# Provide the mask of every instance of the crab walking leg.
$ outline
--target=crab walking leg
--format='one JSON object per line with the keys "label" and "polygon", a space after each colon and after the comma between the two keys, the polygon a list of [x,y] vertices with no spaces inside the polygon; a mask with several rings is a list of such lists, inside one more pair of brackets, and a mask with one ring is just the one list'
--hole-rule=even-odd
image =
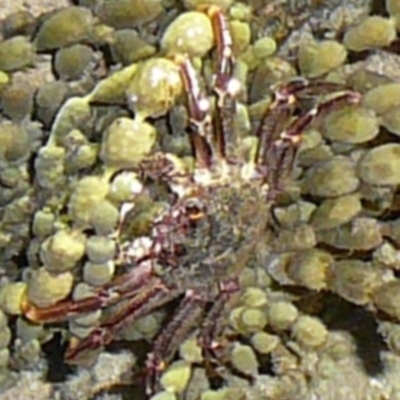
{"label": "crab walking leg", "polygon": [[351,104],[357,104],[362,99],[358,92],[347,91],[323,102],[301,115],[290,123],[287,128],[281,131],[278,137],[268,149],[267,153],[263,156],[263,160],[267,160],[267,168],[269,176],[269,180],[272,185],[272,189],[279,189],[280,180],[293,169],[294,162],[304,131],[309,128],[315,119],[323,113],[336,108],[344,103]]}
{"label": "crab walking leg", "polygon": [[71,300],[63,301],[51,306],[41,308],[36,306],[28,301],[25,301],[22,306],[25,317],[34,322],[39,323],[45,323],[60,322],[74,317],[80,314],[94,311],[108,307],[121,301],[138,295],[145,285],[149,285],[157,279],[153,275],[153,269],[150,263],[142,263],[141,265],[118,277],[108,285],[100,288],[91,296],[78,300]]}
{"label": "crab walking leg", "polygon": [[116,309],[107,320],[103,322],[100,326],[93,330],[89,336],[82,340],[71,340],[65,356],[68,361],[73,361],[82,353],[89,350],[95,350],[110,343],[123,328],[134,320],[149,314],[152,311],[162,306],[181,294],[181,291],[174,288],[167,287],[160,279],[156,279],[153,283],[146,286],[134,297],[128,300]]}
{"label": "crab walking leg", "polygon": [[224,327],[223,319],[224,311],[231,308],[230,303],[236,302],[235,294],[238,293],[240,288],[237,279],[233,279],[220,283],[219,292],[210,309],[205,316],[200,332],[198,336],[198,340],[200,345],[206,353],[211,353],[216,359],[216,350],[220,347],[220,343],[216,339],[220,338]]}
{"label": "crab walking leg", "polygon": [[173,357],[180,345],[189,335],[193,329],[201,320],[204,310],[206,299],[195,290],[188,290],[173,318],[161,332],[156,339],[153,348],[152,352],[148,354],[146,365],[147,369],[146,380],[146,391],[147,395],[151,395],[158,390],[159,379],[162,372]]}
{"label": "crab walking leg", "polygon": [[322,93],[336,92],[344,89],[342,85],[330,82],[310,81],[306,79],[295,79],[285,84],[281,84],[276,87],[274,91],[274,99],[271,105],[266,109],[256,133],[259,139],[254,161],[260,165],[266,165],[272,160],[265,158],[271,153],[269,151],[278,137],[279,133],[283,131],[286,124],[292,114],[293,109],[298,101],[298,96],[315,96]]}
{"label": "crab walking leg", "polygon": [[207,97],[201,91],[196,72],[189,58],[185,56],[175,56],[174,60],[179,67],[181,77],[186,94],[186,98],[189,115],[189,125],[188,129],[193,150],[195,155],[196,163],[199,168],[210,168],[213,156],[211,147],[212,135],[211,131],[212,127],[210,109],[210,103]]}
{"label": "crab walking leg", "polygon": [[236,98],[241,89],[240,83],[233,75],[235,62],[233,52],[233,42],[228,21],[219,7],[211,6],[206,11],[211,21],[215,38],[217,62],[216,71],[213,81],[213,90],[217,96],[217,100],[215,114],[215,121],[213,133],[213,140],[215,152],[219,160],[224,160],[227,155],[234,154],[235,139],[234,134],[233,120],[236,110]]}

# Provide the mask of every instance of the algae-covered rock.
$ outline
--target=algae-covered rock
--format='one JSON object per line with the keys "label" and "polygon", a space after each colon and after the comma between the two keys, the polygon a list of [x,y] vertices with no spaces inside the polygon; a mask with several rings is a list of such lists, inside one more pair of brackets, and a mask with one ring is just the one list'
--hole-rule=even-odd
{"label": "algae-covered rock", "polygon": [[46,20],[40,28],[37,34],[36,39],[37,47],[39,51],[51,50],[79,42],[89,38],[92,29],[93,21],[93,17],[91,11],[85,7],[70,6],[70,7],[60,10],[55,13]]}

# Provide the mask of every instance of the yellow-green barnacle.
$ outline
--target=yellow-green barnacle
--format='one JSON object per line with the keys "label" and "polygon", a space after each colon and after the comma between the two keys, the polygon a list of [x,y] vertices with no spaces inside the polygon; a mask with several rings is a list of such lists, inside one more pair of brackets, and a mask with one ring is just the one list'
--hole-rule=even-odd
{"label": "yellow-green barnacle", "polygon": [[19,369],[24,369],[31,368],[37,365],[40,359],[42,353],[41,344],[37,339],[33,339],[27,342],[23,342],[17,338],[15,341],[14,345],[13,360]]}
{"label": "yellow-green barnacle", "polygon": [[143,189],[143,183],[139,180],[138,175],[134,172],[129,171],[125,171],[116,175],[112,180],[110,184],[110,188],[108,196],[108,199],[113,202],[120,204],[133,201],[135,197],[142,193]]}
{"label": "yellow-green barnacle", "polygon": [[30,142],[29,140],[27,131],[23,127],[13,123],[9,122],[0,122],[0,161],[16,161],[25,156],[29,155],[29,146]]}
{"label": "yellow-green barnacle", "polygon": [[298,317],[299,313],[296,307],[292,303],[285,301],[276,301],[271,303],[268,308],[267,312],[269,325],[276,331],[280,331],[289,329]]}
{"label": "yellow-green barnacle", "polygon": [[351,221],[354,218],[362,211],[362,207],[359,193],[355,193],[331,199],[326,199],[316,208],[311,217],[311,224],[315,230],[333,229]]}
{"label": "yellow-green barnacle", "polygon": [[322,197],[335,197],[351,193],[357,190],[359,184],[359,180],[357,176],[354,163],[348,158],[341,156],[335,156],[334,158],[317,164],[309,169],[306,174],[303,184],[303,191],[315,196]]}
{"label": "yellow-green barnacle", "polygon": [[136,167],[143,158],[149,154],[155,142],[157,134],[155,128],[150,124],[137,119],[133,120],[126,117],[120,117],[111,124],[106,131],[103,138],[100,153],[100,157],[106,166],[117,169],[127,169]]}
{"label": "yellow-green barnacle", "polygon": [[371,109],[378,115],[382,115],[389,111],[392,107],[400,106],[400,83],[396,83],[385,83],[372,88],[365,93],[362,99],[361,103],[363,107]]}
{"label": "yellow-green barnacle", "polygon": [[86,254],[89,260],[94,263],[102,264],[114,259],[116,252],[116,246],[115,241],[105,236],[94,235],[89,237],[86,241]]}
{"label": "yellow-green barnacle", "polygon": [[186,361],[180,360],[171,364],[167,369],[162,375],[160,381],[161,386],[166,390],[175,393],[182,393],[186,388],[189,382],[191,374],[191,365]]}
{"label": "yellow-green barnacle", "polygon": [[391,243],[386,241],[373,252],[373,265],[380,267],[389,268],[395,270],[400,269],[400,251]]}
{"label": "yellow-green barnacle", "polygon": [[47,146],[64,146],[67,135],[73,130],[81,128],[90,123],[92,116],[92,111],[89,102],[90,98],[88,97],[70,97],[63,105],[55,118],[47,144]]}
{"label": "yellow-green barnacle", "polygon": [[137,31],[132,29],[124,29],[116,31],[113,35],[110,46],[113,59],[116,63],[121,63],[125,66],[130,65],[133,63],[138,62],[153,56],[156,52],[156,47],[148,42],[138,35]]}
{"label": "yellow-green barnacle", "polygon": [[258,365],[259,367],[258,361],[253,349],[250,346],[236,343],[231,351],[230,360],[234,368],[240,372],[246,375],[251,376],[255,376],[258,371]]}
{"label": "yellow-green barnacle", "polygon": [[380,286],[382,272],[370,264],[357,260],[344,260],[342,261],[336,261],[332,269],[329,285],[330,290],[337,294],[341,297],[353,303],[360,305],[365,305],[370,303],[372,295],[376,288]]}
{"label": "yellow-green barnacle", "polygon": [[64,166],[65,150],[61,147],[51,146],[47,146],[40,149],[35,160],[35,169],[36,171],[35,178],[39,186],[44,189],[51,189],[65,183]]}
{"label": "yellow-green barnacle", "polygon": [[94,206],[105,199],[109,191],[109,184],[108,180],[97,176],[87,176],[78,181],[72,192],[68,206],[68,212],[76,225],[81,227],[85,227],[89,226],[90,217]]}
{"label": "yellow-green barnacle", "polygon": [[179,351],[180,357],[188,362],[193,363],[201,363],[203,360],[203,351],[201,347],[198,342],[196,335],[193,335],[183,342],[179,349]]}
{"label": "yellow-green barnacle", "polygon": [[398,172],[400,167],[400,144],[393,143],[390,143],[375,147],[368,151],[360,161],[358,165],[358,169],[359,175],[363,181],[375,185],[396,185],[400,184],[400,177]]}
{"label": "yellow-green barnacle", "polygon": [[40,255],[41,260],[44,264],[46,269],[51,272],[58,273],[67,271],[75,267],[76,263],[82,258],[85,252],[85,242],[86,238],[84,234],[78,231],[60,230],[53,235],[49,237],[42,243]]}
{"label": "yellow-green barnacle", "polygon": [[49,271],[44,267],[32,271],[31,276],[28,282],[27,295],[27,300],[36,306],[40,307],[44,307],[52,305],[65,298],[70,294],[73,284],[74,279],[72,273],[68,271],[66,272],[56,274]]}
{"label": "yellow-green barnacle", "polygon": [[379,122],[374,111],[373,110],[360,107],[346,107],[339,110],[335,110],[323,119],[323,123],[321,131],[326,139],[349,143],[363,143],[373,139],[379,134]]}
{"label": "yellow-green barnacle", "polygon": [[56,218],[49,208],[43,208],[45,209],[39,210],[35,213],[33,218],[32,229],[33,233],[36,237],[43,238],[49,236],[53,233],[54,229],[54,225]]}
{"label": "yellow-green barnacle", "polygon": [[383,312],[393,318],[397,321],[400,321],[400,280],[395,280],[383,284],[377,289],[373,295],[373,302],[375,306],[378,310]]}
{"label": "yellow-green barnacle", "polygon": [[58,50],[55,56],[54,63],[54,67],[55,71],[60,78],[64,80],[76,80],[80,78],[94,61],[95,57],[93,49],[86,45],[80,44],[76,44],[69,47]]}
{"label": "yellow-green barnacle", "polygon": [[241,301],[245,306],[250,307],[262,307],[266,305],[268,301],[266,292],[263,290],[257,287],[247,287],[241,296]]}
{"label": "yellow-green barnacle", "polygon": [[138,64],[133,64],[112,73],[104,79],[98,82],[94,89],[87,97],[89,103],[119,104],[125,104],[126,100],[126,89],[132,80],[138,69]]}
{"label": "yellow-green barnacle", "polygon": [[373,250],[383,243],[383,238],[379,222],[375,218],[357,217],[349,223],[333,229],[319,231],[316,233],[318,242],[322,242],[334,247],[341,249],[356,250]]}
{"label": "yellow-green barnacle", "polygon": [[107,200],[103,200],[95,204],[90,214],[90,222],[92,226],[95,230],[97,235],[107,235],[113,232],[116,227],[118,223],[119,217],[119,210],[114,204]]}
{"label": "yellow-green barnacle", "polygon": [[118,29],[129,28],[136,25],[140,26],[154,20],[164,11],[162,2],[159,0],[110,0],[106,1],[101,1],[96,3],[95,11],[99,19],[106,24]]}
{"label": "yellow-green barnacle", "polygon": [[16,324],[16,330],[18,339],[20,339],[22,343],[26,343],[32,340],[36,339],[40,341],[43,341],[48,338],[51,334],[46,332],[42,324],[33,323],[25,318],[23,317],[18,317]]}
{"label": "yellow-green barnacle", "polygon": [[297,251],[312,248],[317,244],[316,237],[313,227],[308,224],[302,224],[292,229],[282,229],[277,236],[271,243],[271,247],[277,252],[292,251]]}
{"label": "yellow-green barnacle", "polygon": [[271,353],[273,351],[280,341],[280,339],[278,335],[274,335],[266,332],[257,332],[252,335],[251,339],[251,343],[254,349],[259,353],[264,355],[267,354]]}
{"label": "yellow-green barnacle", "polygon": [[35,49],[34,45],[30,42],[28,38],[24,36],[15,36],[0,42],[0,70],[6,72],[10,72],[25,68],[33,65],[35,57]]}
{"label": "yellow-green barnacle", "polygon": [[347,52],[344,46],[340,43],[334,40],[314,41],[316,40],[308,40],[300,43],[298,53],[299,67],[303,75],[310,78],[314,78],[325,74],[337,68],[343,64],[347,57]]}
{"label": "yellow-green barnacle", "polygon": [[130,84],[126,92],[127,99],[129,105],[135,113],[136,118],[143,119],[150,117],[158,117],[167,113],[181,94],[183,90],[183,87],[178,65],[174,62],[165,58],[153,58],[140,64],[137,71],[134,75]]}
{"label": "yellow-green barnacle", "polygon": [[108,283],[112,280],[115,270],[115,262],[111,260],[104,263],[97,263],[89,262],[85,263],[83,270],[83,277],[84,281],[92,286],[96,286],[98,287],[104,285]]}
{"label": "yellow-green barnacle", "polygon": [[308,349],[313,349],[318,348],[325,344],[328,338],[328,331],[326,327],[318,318],[306,315],[302,315],[295,321],[291,328],[292,334],[297,343],[299,343],[303,348]]}
{"label": "yellow-green barnacle", "polygon": [[238,318],[238,324],[240,331],[247,334],[262,331],[265,327],[268,321],[267,316],[265,311],[257,308],[244,308],[241,312]]}
{"label": "yellow-green barnacle", "polygon": [[214,39],[212,27],[210,19],[205,13],[196,11],[189,11],[181,14],[171,22],[165,31],[161,41],[161,47],[168,55],[177,54],[187,54],[192,57],[203,57],[210,51],[214,44]]}
{"label": "yellow-green barnacle", "polygon": [[27,284],[24,282],[12,282],[6,284],[0,288],[0,309],[4,311],[4,313],[12,315],[22,315],[22,309],[21,307],[26,295],[27,288]]}
{"label": "yellow-green barnacle", "polygon": [[357,25],[348,29],[344,36],[343,41],[344,44],[348,50],[357,51],[363,51],[373,49],[390,45],[396,38],[395,20],[373,15],[366,18]]}
{"label": "yellow-green barnacle", "polygon": [[295,284],[303,286],[311,290],[319,291],[327,288],[328,284],[328,279],[330,271],[334,262],[333,256],[327,252],[317,249],[311,249],[298,253],[294,253],[288,266],[286,271],[288,276]]}
{"label": "yellow-green barnacle", "polygon": [[36,38],[36,44],[39,51],[55,49],[81,41],[89,38],[93,26],[94,20],[91,11],[84,7],[71,6],[60,10],[53,14],[43,23],[38,32]]}

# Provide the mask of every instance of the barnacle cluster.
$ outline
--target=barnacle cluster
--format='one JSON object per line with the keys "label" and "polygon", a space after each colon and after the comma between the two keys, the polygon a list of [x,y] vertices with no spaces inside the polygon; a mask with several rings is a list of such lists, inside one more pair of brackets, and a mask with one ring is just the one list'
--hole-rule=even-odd
{"label": "barnacle cluster", "polygon": [[[46,308],[68,298],[78,300],[88,298],[122,272],[117,249],[119,241],[147,235],[155,219],[172,201],[169,189],[155,180],[141,181],[136,170],[146,156],[156,151],[174,154],[174,163],[183,171],[193,170],[193,156],[186,128],[189,111],[183,97],[184,87],[173,56],[188,54],[207,82],[212,82],[213,25],[203,11],[206,6],[219,6],[229,19],[236,61],[234,75],[241,84],[234,124],[244,155],[255,150],[253,128],[273,101],[275,86],[301,77],[338,84],[362,94],[360,104],[342,105],[319,116],[317,123],[305,132],[292,176],[273,206],[269,225],[239,276],[241,291],[233,307],[226,311],[226,328],[217,346],[223,348],[220,364],[204,352],[195,334],[186,339],[160,377],[161,392],[153,396],[153,400],[208,399],[399,399],[400,358],[400,225],[398,187],[400,183],[400,90],[397,47],[400,13],[398,1],[387,1],[380,11],[367,0],[286,2],[292,6],[277,2],[218,0],[95,0],[83,1],[38,16],[25,9],[6,16],[0,26],[0,397],[47,399],[144,399],[140,373],[144,365],[142,344],[149,348],[173,310],[161,308],[126,326],[120,336],[124,351],[106,351],[67,367],[61,360],[65,341],[87,338],[107,311],[97,310],[76,316],[64,323],[40,324],[29,318],[29,307]],[[315,98],[301,98],[305,108]]]}

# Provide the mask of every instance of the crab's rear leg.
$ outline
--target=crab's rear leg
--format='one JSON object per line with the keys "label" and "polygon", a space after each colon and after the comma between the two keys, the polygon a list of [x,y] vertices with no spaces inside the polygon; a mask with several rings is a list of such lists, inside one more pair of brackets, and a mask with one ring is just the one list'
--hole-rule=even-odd
{"label": "crab's rear leg", "polygon": [[201,290],[191,289],[186,292],[185,296],[180,305],[173,318],[161,332],[156,339],[153,346],[152,352],[148,354],[146,365],[146,394],[150,395],[158,391],[159,382],[160,376],[174,356],[180,345],[190,334],[201,320],[204,310],[206,300],[202,294]]}
{"label": "crab's rear leg", "polygon": [[94,311],[108,307],[121,301],[127,299],[137,296],[144,286],[149,284],[154,278],[151,263],[141,263],[143,264],[116,278],[106,286],[98,288],[91,296],[77,300],[66,300],[47,307],[38,307],[27,300],[23,302],[22,309],[25,317],[30,320],[37,323],[49,323],[66,321],[80,314]]}
{"label": "crab's rear leg", "polygon": [[150,313],[154,310],[162,306],[170,301],[181,293],[178,289],[166,285],[158,278],[154,278],[154,280],[143,287],[137,295],[115,306],[115,308],[102,323],[89,334],[89,336],[82,340],[75,339],[71,341],[67,350],[65,357],[68,361],[73,362],[79,359],[82,353],[92,350],[96,350],[111,343],[122,329],[131,322]]}

